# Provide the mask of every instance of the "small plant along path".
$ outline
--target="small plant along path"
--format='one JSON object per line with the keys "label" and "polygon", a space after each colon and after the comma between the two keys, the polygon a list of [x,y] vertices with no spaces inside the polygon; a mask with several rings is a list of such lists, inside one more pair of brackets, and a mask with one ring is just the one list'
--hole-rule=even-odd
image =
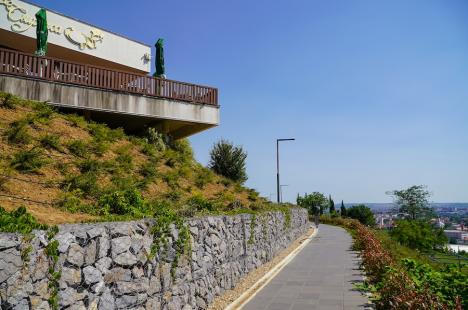
{"label": "small plant along path", "polygon": [[351,251],[352,237],[343,229],[338,227],[320,224],[318,234],[287,266],[244,306],[242,310],[268,310],[279,309],[284,310],[335,309],[366,309],[369,301],[354,286],[362,281],[362,275],[356,253]]}

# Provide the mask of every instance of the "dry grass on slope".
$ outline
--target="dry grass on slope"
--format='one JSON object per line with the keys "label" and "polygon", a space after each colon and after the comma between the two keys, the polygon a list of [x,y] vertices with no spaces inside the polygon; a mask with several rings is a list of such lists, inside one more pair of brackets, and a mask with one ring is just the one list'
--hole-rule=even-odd
{"label": "dry grass on slope", "polygon": [[108,214],[100,209],[102,197],[113,195],[117,197],[127,191],[134,191],[146,201],[164,202],[176,206],[195,204],[195,210],[201,205],[210,208],[229,209],[235,206],[247,207],[264,201],[255,191],[244,187],[215,174],[195,161],[189,143],[184,140],[166,144],[162,136],[140,137],[126,135],[122,130],[109,128],[105,125],[89,122],[77,115],[59,113],[44,103],[25,100],[0,92],[0,205],[9,211],[23,205],[41,222],[51,224],[99,220]]}

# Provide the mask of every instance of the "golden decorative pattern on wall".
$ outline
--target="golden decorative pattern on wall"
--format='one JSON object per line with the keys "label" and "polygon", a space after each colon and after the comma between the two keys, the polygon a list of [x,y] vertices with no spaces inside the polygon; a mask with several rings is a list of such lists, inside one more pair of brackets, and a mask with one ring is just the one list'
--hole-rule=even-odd
{"label": "golden decorative pattern on wall", "polygon": [[[102,43],[104,37],[102,31],[92,28],[88,34],[77,31],[72,27],[66,27],[58,25],[50,24],[48,26],[49,32],[59,35],[63,34],[68,41],[82,50],[86,48],[91,49],[96,49],[98,41]],[[34,16],[28,15],[26,9],[17,5],[11,0],[0,0],[0,5],[5,7],[7,14],[7,18],[11,23],[11,31],[18,33],[22,33],[33,27],[36,27],[36,19]]]}

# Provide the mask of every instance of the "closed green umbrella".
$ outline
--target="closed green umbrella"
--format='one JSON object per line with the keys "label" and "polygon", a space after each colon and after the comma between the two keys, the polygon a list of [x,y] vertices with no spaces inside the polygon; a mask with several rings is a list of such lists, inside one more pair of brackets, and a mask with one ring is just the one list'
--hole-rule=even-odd
{"label": "closed green umbrella", "polygon": [[48,33],[47,20],[46,13],[45,9],[41,9],[35,14],[36,18],[37,26],[36,24],[37,49],[35,53],[38,56],[44,56],[47,52],[47,41]]}
{"label": "closed green umbrella", "polygon": [[156,64],[155,62],[156,69],[155,76],[161,78],[166,78],[165,74],[164,59],[164,52],[163,41],[164,41],[161,37],[156,43],[155,45],[156,49]]}

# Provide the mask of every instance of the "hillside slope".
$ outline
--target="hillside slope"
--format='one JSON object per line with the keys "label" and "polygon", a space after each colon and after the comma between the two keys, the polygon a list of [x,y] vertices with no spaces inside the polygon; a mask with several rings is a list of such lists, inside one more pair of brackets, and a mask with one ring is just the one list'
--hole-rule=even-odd
{"label": "hillside slope", "polygon": [[165,137],[150,129],[145,137],[128,136],[121,129],[110,129],[106,125],[89,122],[77,115],[59,113],[44,103],[25,100],[0,92],[0,206],[7,210],[12,210],[22,205],[42,223],[53,224],[69,222],[95,221],[119,218],[137,218],[146,216],[161,204],[170,205],[183,215],[190,216],[210,211],[255,208],[267,202],[253,190],[246,188],[214,173],[195,161],[188,140],[171,142]]}

